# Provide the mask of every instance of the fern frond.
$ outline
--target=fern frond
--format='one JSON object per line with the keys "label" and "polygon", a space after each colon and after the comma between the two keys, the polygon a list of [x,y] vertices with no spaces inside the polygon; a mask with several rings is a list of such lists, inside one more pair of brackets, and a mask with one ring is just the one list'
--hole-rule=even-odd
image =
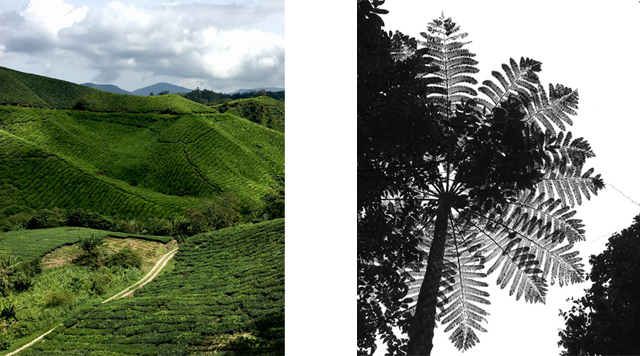
{"label": "fern frond", "polygon": [[560,132],[555,138],[548,133],[545,138],[545,152],[547,156],[546,164],[544,168],[546,170],[552,170],[557,169],[558,165],[562,164],[574,166],[579,170],[581,170],[587,158],[595,157],[595,154],[592,150],[590,145],[585,139],[581,138],[572,139],[573,137],[571,132],[568,132],[565,137],[564,132]]}
{"label": "fern frond", "polygon": [[542,181],[536,185],[535,189],[541,193],[551,198],[557,198],[565,205],[572,207],[576,205],[581,205],[583,196],[589,201],[591,198],[591,194],[596,195],[598,191],[604,187],[604,183],[598,174],[592,177],[594,170],[592,168],[583,173],[578,168],[561,163],[560,169],[547,171],[543,177]]}
{"label": "fern frond", "polygon": [[[566,252],[572,248],[575,241],[584,240],[583,225],[579,219],[574,219],[575,211],[564,205],[559,199],[547,198],[544,192],[530,191],[522,194],[499,215],[476,215],[475,233],[487,240],[480,252],[491,264],[487,271],[487,275],[499,270],[497,282],[502,289],[510,284],[509,295],[516,294],[517,301],[524,295],[526,302],[545,302],[548,277],[553,285],[557,279],[561,285],[582,281],[582,261],[576,252]],[[565,239],[569,241],[567,245],[558,247]]]}
{"label": "fern frond", "polygon": [[447,325],[444,332],[454,330],[450,337],[450,339],[458,349],[466,350],[474,346],[479,340],[473,329],[486,332],[486,329],[479,323],[488,321],[484,318],[489,314],[478,304],[491,304],[488,300],[489,293],[482,289],[488,287],[487,283],[480,280],[486,278],[486,274],[482,272],[484,268],[484,258],[476,252],[481,245],[480,240],[474,240],[472,236],[464,236],[457,232],[454,226],[452,236],[450,236],[445,253],[445,263],[443,269],[443,275],[440,292],[440,301],[438,305],[440,309],[439,317],[441,325]]}
{"label": "fern frond", "polygon": [[515,60],[510,59],[510,66],[503,63],[502,67],[506,74],[506,78],[499,72],[493,70],[492,75],[497,79],[501,86],[499,86],[490,80],[485,80],[479,91],[486,95],[492,103],[488,110],[507,100],[508,97],[515,95],[522,102],[533,101],[532,97],[537,91],[537,87],[539,83],[539,79],[536,73],[540,71],[540,62],[526,58],[521,58],[519,65]]}
{"label": "fern frond", "polygon": [[447,113],[450,115],[455,105],[460,103],[464,100],[477,96],[477,92],[474,88],[478,81],[470,75],[478,72],[476,66],[478,62],[474,59],[475,55],[463,47],[470,42],[461,42],[460,40],[466,37],[468,33],[458,33],[459,27],[449,18],[445,18],[443,14],[440,18],[428,23],[427,32],[420,33],[425,40],[420,42],[425,50],[426,56],[432,59],[432,64],[441,68],[437,73],[423,75],[424,78],[435,77],[442,79],[436,94],[432,93],[431,97],[441,94],[445,100],[444,105],[447,109]]}

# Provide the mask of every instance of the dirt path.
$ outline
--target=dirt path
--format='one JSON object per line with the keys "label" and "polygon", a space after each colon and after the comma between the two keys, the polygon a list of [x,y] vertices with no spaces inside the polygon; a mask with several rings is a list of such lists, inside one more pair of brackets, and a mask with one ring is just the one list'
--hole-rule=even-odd
{"label": "dirt path", "polygon": [[102,302],[103,304],[112,300],[116,300],[124,297],[130,294],[137,289],[143,286],[155,278],[166,265],[170,259],[174,256],[178,249],[178,247],[170,251],[161,258],[156,264],[153,269],[151,269],[147,275],[139,281],[133,285],[127,288],[121,292],[109,298]]}
{"label": "dirt path", "polygon": [[[139,281],[126,289],[102,302],[103,304],[112,300],[116,300],[124,297],[132,293],[137,289],[142,287],[156,277],[166,265],[171,258],[177,253],[178,248],[175,248],[164,255],[148,273],[148,274]],[[40,340],[55,329],[64,324],[58,324],[50,330],[46,332],[30,342],[15,350],[5,355],[6,356],[10,356],[18,354],[21,351],[29,347]]]}

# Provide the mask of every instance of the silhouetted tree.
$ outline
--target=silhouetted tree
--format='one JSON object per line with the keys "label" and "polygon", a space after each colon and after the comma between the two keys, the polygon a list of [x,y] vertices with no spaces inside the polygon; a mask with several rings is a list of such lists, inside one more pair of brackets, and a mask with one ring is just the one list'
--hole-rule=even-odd
{"label": "silhouetted tree", "polygon": [[[492,72],[499,84],[486,80],[479,89],[489,100],[477,98],[474,55],[464,48],[466,36],[452,20],[442,17],[430,23],[419,48],[416,40],[398,33],[388,35],[381,30],[382,1],[358,1],[358,343],[360,355],[373,352],[376,333],[381,334],[391,354],[430,355],[436,319],[453,332],[450,338],[459,349],[469,349],[479,340],[473,330],[487,331],[480,325],[488,314],[477,304],[489,304],[484,277],[499,269],[498,284],[503,288],[510,284],[510,293],[531,302],[544,302],[549,278],[562,284],[580,282],[582,269],[575,252],[570,252],[574,242],[584,238],[581,221],[573,218],[573,207],[604,186],[599,176],[592,177],[593,170],[582,173],[583,164],[593,153],[588,143],[565,132],[577,107],[577,92],[560,85],[549,87],[549,96],[537,78],[541,63],[525,58],[502,66],[504,73]],[[402,340],[392,333],[392,326],[399,326],[408,334],[409,340]],[[486,274],[482,271],[489,261],[490,266]]]}
{"label": "silhouetted tree", "polygon": [[574,300],[571,310],[559,313],[564,317],[566,327],[558,333],[561,339],[558,344],[565,348],[561,355],[640,355],[640,215],[638,215],[631,226],[620,233],[614,234],[609,240],[605,251],[597,255],[592,255],[589,260],[592,267],[589,278],[593,283],[584,296]]}

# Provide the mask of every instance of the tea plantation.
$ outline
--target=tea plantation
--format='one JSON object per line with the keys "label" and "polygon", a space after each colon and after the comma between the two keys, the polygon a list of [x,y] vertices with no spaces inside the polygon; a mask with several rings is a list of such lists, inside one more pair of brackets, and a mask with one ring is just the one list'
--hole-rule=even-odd
{"label": "tea plantation", "polygon": [[158,277],[146,287],[135,292],[134,297],[122,299],[101,305],[87,308],[66,319],[64,325],[45,337],[45,341],[34,345],[23,354],[30,355],[187,355],[193,352],[224,351],[227,355],[284,354],[284,219],[279,219],[252,225],[244,225],[194,236],[181,246],[175,257],[176,265],[170,272]]}
{"label": "tea plantation", "polygon": [[[0,350],[0,354],[15,350],[58,324],[64,323],[40,341],[19,353],[33,355],[284,355],[284,132],[284,103],[264,97],[227,102],[224,106],[205,106],[178,95],[140,96],[114,94],[72,83],[0,67]],[[117,249],[102,247],[103,236],[143,239],[180,247],[174,258],[158,276],[128,297],[101,304],[106,298],[141,280],[140,241]],[[167,247],[160,245],[154,253]]]}
{"label": "tea plantation", "polygon": [[[201,199],[230,192],[236,195],[243,209],[262,204],[260,200],[271,188],[281,185],[284,173],[284,134],[235,115],[195,113],[215,110],[180,97],[167,95],[148,97],[112,94],[62,81],[13,71],[0,67],[0,104],[10,104],[15,106],[0,106],[0,201],[0,217],[47,208],[81,208],[108,215],[116,215],[128,218],[179,216],[187,208],[196,206]],[[72,100],[49,95],[50,91],[95,99],[94,111],[68,110]],[[38,106],[43,108],[26,108],[16,106]]]}

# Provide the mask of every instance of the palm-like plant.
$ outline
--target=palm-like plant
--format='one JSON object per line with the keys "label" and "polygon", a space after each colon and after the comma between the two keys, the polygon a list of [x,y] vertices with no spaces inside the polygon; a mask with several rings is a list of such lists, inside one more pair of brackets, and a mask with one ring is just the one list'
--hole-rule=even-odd
{"label": "palm-like plant", "polygon": [[[441,70],[425,75],[425,79],[440,83],[430,85],[426,96],[438,107],[446,133],[458,137],[457,142],[431,153],[430,177],[434,177],[427,186],[410,182],[415,189],[412,195],[388,193],[387,199],[400,206],[411,200],[421,200],[422,217],[414,221],[412,233],[422,236],[426,263],[420,270],[408,270],[409,280],[406,298],[407,318],[402,326],[409,336],[407,351],[410,355],[430,355],[436,318],[446,327],[445,332],[453,330],[450,339],[460,349],[469,349],[479,340],[474,330],[486,331],[482,325],[488,315],[481,305],[489,303],[485,277],[497,271],[497,283],[503,288],[510,286],[509,293],[530,302],[544,302],[549,280],[552,286],[556,281],[561,285],[582,281],[582,265],[572,244],[584,239],[583,224],[575,217],[575,206],[605,186],[599,175],[593,176],[593,169],[582,172],[586,159],[595,156],[589,145],[583,138],[574,139],[566,127],[572,124],[570,116],[576,115],[578,92],[561,85],[549,86],[548,94],[538,80],[541,63],[530,59],[512,60],[502,66],[503,72],[491,72],[497,83],[488,79],[475,91],[476,62],[461,40],[467,36],[452,20],[442,16],[429,24],[427,33],[422,33],[424,51]],[[488,98],[477,98],[477,90]]]}

